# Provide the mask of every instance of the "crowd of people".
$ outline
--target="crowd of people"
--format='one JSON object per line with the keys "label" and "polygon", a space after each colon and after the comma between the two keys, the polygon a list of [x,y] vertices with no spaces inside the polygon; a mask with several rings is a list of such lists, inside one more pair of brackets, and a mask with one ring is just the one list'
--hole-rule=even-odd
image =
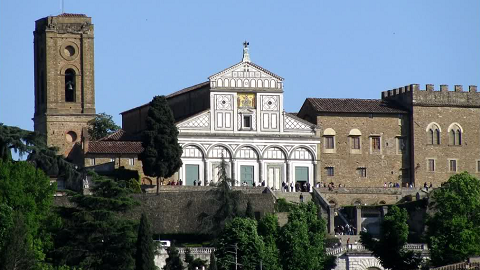
{"label": "crowd of people", "polygon": [[356,229],[354,226],[350,225],[348,223],[344,226],[342,225],[336,226],[334,230],[336,235],[355,235],[356,233]]}

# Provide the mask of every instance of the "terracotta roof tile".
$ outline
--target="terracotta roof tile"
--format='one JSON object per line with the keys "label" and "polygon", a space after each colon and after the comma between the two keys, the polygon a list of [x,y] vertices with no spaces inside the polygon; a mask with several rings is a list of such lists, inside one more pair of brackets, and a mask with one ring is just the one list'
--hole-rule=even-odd
{"label": "terracotta roof tile", "polygon": [[142,143],[133,141],[94,141],[89,143],[87,154],[140,154],[143,150]]}
{"label": "terracotta roof tile", "polygon": [[98,140],[99,141],[138,141],[141,139],[130,134],[125,132],[123,129],[120,129],[115,132],[109,135]]}
{"label": "terracotta roof tile", "polygon": [[307,101],[311,103],[312,107],[318,112],[352,113],[407,113],[408,111],[402,108],[397,105],[392,103],[388,103],[379,99],[347,99],[325,98],[307,98]]}

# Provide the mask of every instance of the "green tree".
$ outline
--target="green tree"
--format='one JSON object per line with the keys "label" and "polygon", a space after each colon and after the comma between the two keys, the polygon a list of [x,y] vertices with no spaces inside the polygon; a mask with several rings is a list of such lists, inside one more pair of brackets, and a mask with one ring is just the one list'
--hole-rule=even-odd
{"label": "green tree", "polygon": [[289,215],[287,224],[283,226],[280,232],[279,239],[280,259],[284,269],[288,269],[293,270],[300,269],[304,270],[323,269],[326,260],[324,244],[326,235],[325,221],[318,218],[318,210],[313,201],[293,208]]}
{"label": "green tree", "polygon": [[227,164],[222,154],[220,165],[219,165],[218,180],[217,187],[209,192],[213,197],[211,204],[219,206],[213,214],[208,214],[204,212],[200,213],[198,217],[202,224],[203,230],[208,233],[212,233],[214,235],[218,235],[224,227],[226,223],[230,221],[234,218],[240,216],[238,208],[240,197],[240,191],[233,191],[231,187],[236,181],[228,177],[227,170]]}
{"label": "green tree", "polygon": [[216,254],[217,256],[217,262],[221,269],[232,269],[232,262],[235,262],[235,251],[237,254],[238,263],[242,265],[242,269],[249,270],[256,269],[263,257],[264,249],[264,244],[261,238],[257,233],[257,221],[247,218],[243,218],[237,217],[227,224],[220,236],[218,241]]}
{"label": "green tree", "polygon": [[182,153],[182,149],[178,142],[178,130],[175,124],[175,119],[166,99],[164,96],[157,96],[150,102],[150,106],[146,120],[146,128],[142,134],[142,145],[144,150],[139,157],[143,164],[143,170],[146,176],[157,177],[157,195],[159,191],[160,178],[164,178],[172,176],[182,165],[181,157]]}
{"label": "green tree", "polygon": [[100,113],[95,116],[95,118],[90,121],[89,122],[88,132],[91,140],[98,140],[111,134],[115,132],[120,129],[120,126],[116,125],[112,118],[112,116],[105,113]]}
{"label": "green tree", "polygon": [[137,270],[154,270],[158,268],[155,265],[155,246],[153,241],[152,234],[150,227],[150,224],[145,213],[142,213],[139,227],[138,232],[136,245],[135,268]]}
{"label": "green tree", "polygon": [[187,269],[190,270],[201,269],[202,267],[207,265],[205,260],[201,260],[200,258],[194,258],[192,254],[191,255],[191,251],[188,247],[185,252],[185,261],[187,264]]}
{"label": "green tree", "polygon": [[245,217],[253,219],[255,219],[255,217],[252,205],[250,199],[249,201],[248,199],[245,213]]}
{"label": "green tree", "polygon": [[263,264],[263,269],[268,270],[281,270],[282,268],[280,264],[280,255],[278,247],[276,242],[278,238],[280,229],[277,216],[273,214],[266,214],[258,223],[258,234],[262,237],[265,247],[264,255],[262,260]]}
{"label": "green tree", "polygon": [[434,266],[438,266],[465,261],[469,256],[480,255],[480,180],[466,172],[460,174],[454,175],[440,188],[435,190],[431,196],[431,201],[429,206],[432,212],[427,219],[427,239],[431,256],[431,261]]}
{"label": "green tree", "polygon": [[24,223],[26,247],[30,248],[34,255],[34,259],[39,262],[44,260],[46,251],[50,248],[53,242],[47,228],[53,217],[50,208],[53,202],[53,197],[56,187],[50,184],[50,180],[42,171],[37,169],[27,162],[23,161],[15,162],[6,162],[0,161],[0,209],[3,213],[0,213],[0,244],[0,252],[8,250],[8,241],[17,241],[14,243],[22,243],[23,240],[18,238],[12,239],[11,233]]}
{"label": "green tree", "polygon": [[134,265],[135,244],[136,236],[134,222],[121,215],[139,204],[129,196],[129,190],[113,180],[90,173],[93,184],[92,195],[86,195],[75,193],[68,198],[75,207],[64,207],[59,210],[63,218],[64,226],[57,236],[57,265],[77,266],[87,269],[132,269]]}
{"label": "green tree", "polygon": [[210,255],[210,260],[208,268],[208,270],[217,270],[216,256],[215,255],[214,251],[212,251]]}
{"label": "green tree", "polygon": [[421,254],[404,248],[408,238],[408,226],[407,222],[408,218],[408,214],[406,210],[393,205],[389,210],[387,214],[384,218],[381,224],[381,230],[379,239],[374,239],[370,233],[361,232],[361,243],[368,249],[372,251],[374,256],[379,259],[382,265],[385,269],[402,270],[413,270],[418,269],[422,261]]}
{"label": "green tree", "polygon": [[40,136],[40,134],[33,132],[21,129],[17,127],[9,126],[4,125],[0,123],[0,159],[4,161],[4,162],[12,160],[11,152],[12,150],[19,153],[21,155],[28,154],[33,151],[36,145],[40,145],[44,142],[44,137]]}
{"label": "green tree", "polygon": [[164,265],[163,270],[183,270],[184,268],[183,263],[181,259],[178,251],[174,243],[172,242],[171,246],[169,247],[167,251],[168,255],[165,266]]}
{"label": "green tree", "polygon": [[29,233],[27,227],[25,223],[23,214],[17,212],[14,216],[14,223],[5,240],[5,247],[1,250],[0,255],[0,270],[23,269],[27,270],[32,269],[36,269],[36,260],[34,252],[31,246],[32,245]]}

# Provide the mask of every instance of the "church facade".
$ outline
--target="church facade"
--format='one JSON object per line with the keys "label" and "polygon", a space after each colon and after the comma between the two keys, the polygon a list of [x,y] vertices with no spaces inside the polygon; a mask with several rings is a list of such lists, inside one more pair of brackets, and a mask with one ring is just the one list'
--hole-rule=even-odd
{"label": "church facade", "polygon": [[[236,180],[239,185],[263,185],[279,190],[283,183],[313,186],[316,178],[317,152],[319,141],[316,137],[317,126],[283,110],[283,78],[251,62],[247,43],[245,43],[242,61],[209,77],[209,81],[166,96],[176,118],[179,131],[179,142],[183,149],[182,160],[183,164],[176,177],[186,185],[214,183],[218,181],[218,170],[222,157],[227,161],[229,176]],[[140,123],[144,121],[148,108],[148,104],[122,113],[122,125],[126,131],[134,134],[140,132],[144,127]],[[182,112],[178,108],[190,108],[188,112]],[[189,106],[194,101],[199,107]]]}

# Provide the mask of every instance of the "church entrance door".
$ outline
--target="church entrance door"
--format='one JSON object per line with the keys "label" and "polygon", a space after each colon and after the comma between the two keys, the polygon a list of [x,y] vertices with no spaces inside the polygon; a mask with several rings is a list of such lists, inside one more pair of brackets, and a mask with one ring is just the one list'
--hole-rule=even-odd
{"label": "church entrance door", "polygon": [[247,186],[253,186],[254,176],[254,166],[250,166],[242,165],[240,167],[240,177],[241,183],[242,185],[245,181],[247,184]]}
{"label": "church entrance door", "polygon": [[275,189],[279,189],[281,180],[281,167],[279,166],[268,166],[268,179],[267,186],[270,187],[274,187]]}
{"label": "church entrance door", "polygon": [[308,167],[302,167],[298,166],[296,167],[295,168],[295,176],[296,186],[299,188],[295,191],[308,191],[304,188],[303,184],[308,183],[309,177],[308,171]]}
{"label": "church entrance door", "polygon": [[196,184],[198,184],[199,178],[199,165],[186,164],[185,166],[186,176],[186,180],[185,185],[194,186],[194,180]]}

